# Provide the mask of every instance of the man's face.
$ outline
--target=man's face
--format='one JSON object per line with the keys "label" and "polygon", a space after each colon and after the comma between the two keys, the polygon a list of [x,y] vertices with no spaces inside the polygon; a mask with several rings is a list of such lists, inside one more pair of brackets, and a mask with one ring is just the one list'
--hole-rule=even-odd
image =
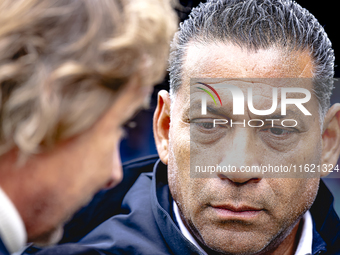
{"label": "man's face", "polygon": [[[110,187],[121,181],[122,171],[119,153],[119,143],[123,132],[122,126],[144,102],[153,87],[141,88],[136,77],[118,95],[111,108],[88,130],[76,137],[58,144],[52,151],[34,156],[28,162],[27,168],[23,172],[22,179],[30,178],[30,185],[21,188],[28,191],[24,197],[26,201],[15,201],[25,223],[28,235],[28,241],[37,242],[41,244],[48,244],[58,241],[62,232],[62,227],[66,220],[70,218],[74,212],[91,200],[93,195],[101,189]],[[27,185],[23,180],[23,185]]]}
{"label": "man's face", "polygon": [[[262,176],[237,174],[232,175],[224,174],[213,176],[216,178],[190,178],[190,161],[200,160],[210,153],[212,157],[219,160],[218,164],[223,161],[236,167],[258,165],[289,165],[320,164],[322,143],[317,98],[312,94],[311,100],[305,105],[313,117],[301,117],[302,122],[294,129],[249,128],[238,125],[226,131],[218,128],[212,131],[210,127],[202,124],[202,120],[194,121],[188,110],[190,106],[190,78],[312,78],[313,65],[308,53],[296,52],[292,54],[284,54],[281,50],[273,48],[249,52],[236,46],[223,44],[199,45],[191,44],[184,59],[183,82],[172,103],[171,119],[169,133],[168,165],[169,183],[172,196],[178,205],[184,221],[196,238],[211,249],[227,253],[253,254],[269,247],[273,247],[289,234],[300,218],[311,206],[317,193],[319,178],[262,178]],[[246,95],[247,88],[252,87],[254,95],[254,108],[259,109],[268,109],[272,103],[271,91],[274,86],[281,87],[265,81],[260,83],[245,81],[234,82]],[[226,109],[232,107],[232,101],[228,95],[222,93],[221,97]],[[247,120],[256,118],[245,105],[245,114],[241,118]],[[312,92],[312,83],[302,85]],[[216,132],[211,136],[206,135],[210,132]]]}

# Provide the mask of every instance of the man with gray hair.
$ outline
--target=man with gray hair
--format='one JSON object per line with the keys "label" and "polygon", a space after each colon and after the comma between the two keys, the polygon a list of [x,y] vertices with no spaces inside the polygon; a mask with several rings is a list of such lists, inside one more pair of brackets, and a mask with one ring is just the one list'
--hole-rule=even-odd
{"label": "man with gray hair", "polygon": [[5,255],[20,251],[28,241],[45,246],[58,242],[62,236],[63,224],[82,206],[88,203],[100,189],[111,187],[121,181],[122,175],[118,145],[123,133],[122,129],[124,124],[147,100],[155,84],[164,78],[169,50],[169,43],[176,28],[176,16],[168,0],[103,0],[99,1],[85,0],[1,0],[0,5],[0,185],[0,254]]}
{"label": "man with gray hair", "polygon": [[[126,171],[153,171],[140,175],[122,199],[119,212],[80,239],[78,244],[65,244],[38,252],[38,254],[56,254],[59,250],[66,254],[76,254],[75,247],[86,247],[92,251],[86,254],[292,254],[300,255],[313,254],[340,254],[340,221],[333,207],[333,197],[320,178],[332,171],[340,171],[337,162],[340,152],[340,104],[330,105],[330,97],[333,87],[334,63],[334,53],[326,33],[315,17],[296,3],[288,0],[211,0],[193,9],[188,20],[182,23],[172,45],[170,61],[170,93],[161,90],[158,95],[158,105],[154,115],[154,132],[159,158],[150,158],[133,162],[125,166]],[[89,208],[93,210],[103,210],[115,205],[102,203],[109,200],[105,193],[101,198],[101,205]]]}

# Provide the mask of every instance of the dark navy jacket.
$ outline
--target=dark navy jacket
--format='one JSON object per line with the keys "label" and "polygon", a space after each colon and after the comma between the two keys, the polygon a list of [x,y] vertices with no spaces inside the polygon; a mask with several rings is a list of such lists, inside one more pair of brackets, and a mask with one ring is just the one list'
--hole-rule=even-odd
{"label": "dark navy jacket", "polygon": [[0,237],[0,255],[10,255],[8,251],[2,241]]}
{"label": "dark navy jacket", "polygon": [[[180,255],[187,254],[200,254],[199,250],[182,235],[174,219],[171,196],[169,191],[167,179],[167,167],[154,157],[131,163],[125,166],[124,170],[129,172],[128,176],[118,188],[116,196],[109,191],[98,194],[92,203],[78,214],[66,228],[66,232],[62,242],[72,242],[81,240],[77,243],[66,243],[39,251],[33,247],[27,250],[25,254],[36,254],[40,255],[47,254],[59,255],[76,254],[145,254],[149,255],[176,254]],[[310,210],[313,218],[313,241],[312,250],[313,254],[335,255],[340,253],[340,221],[333,208],[333,196],[321,180],[319,191],[315,202]],[[90,222],[94,220],[98,222],[106,220],[81,239],[81,237],[94,226]],[[132,186],[124,186],[129,179],[135,180],[140,175]],[[117,207],[111,203],[114,195],[114,202],[121,200],[121,206]],[[110,213],[117,214],[109,219],[105,220]],[[146,170],[153,170],[153,173],[140,173]],[[94,218],[98,215],[102,215],[102,219]],[[123,189],[128,190],[123,197]]]}

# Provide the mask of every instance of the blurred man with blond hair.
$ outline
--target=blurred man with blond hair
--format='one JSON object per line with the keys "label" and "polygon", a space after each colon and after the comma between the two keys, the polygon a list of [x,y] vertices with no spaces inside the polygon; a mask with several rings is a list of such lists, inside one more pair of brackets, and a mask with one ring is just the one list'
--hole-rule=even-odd
{"label": "blurred man with blond hair", "polygon": [[9,254],[19,251],[28,241],[44,245],[55,243],[61,238],[63,224],[78,208],[87,203],[98,190],[115,185],[121,180],[122,176],[118,146],[122,133],[122,126],[147,99],[154,85],[163,78],[170,40],[176,27],[176,17],[168,0],[103,0],[99,1],[85,0],[1,0],[0,8],[0,143],[0,254]]}
{"label": "blurred man with blond hair", "polygon": [[[157,108],[154,115],[153,128],[159,157],[144,158],[125,165],[123,171],[136,172],[145,172],[125,186],[125,191],[119,204],[110,203],[110,196],[102,195],[102,201],[86,209],[91,212],[109,210],[113,207],[119,207],[117,212],[77,240],[40,251],[36,255],[78,254],[82,246],[96,251],[81,254],[137,254],[264,255],[340,255],[340,220],[333,207],[333,197],[321,178],[339,170],[338,160],[340,153],[340,104],[329,104],[334,82],[334,52],[325,30],[312,14],[292,0],[210,0],[193,9],[188,19],[182,23],[172,43],[170,62],[170,92],[159,91]],[[94,217],[87,217],[88,221],[83,221],[83,225],[90,223]],[[280,172],[280,167],[293,170]]]}

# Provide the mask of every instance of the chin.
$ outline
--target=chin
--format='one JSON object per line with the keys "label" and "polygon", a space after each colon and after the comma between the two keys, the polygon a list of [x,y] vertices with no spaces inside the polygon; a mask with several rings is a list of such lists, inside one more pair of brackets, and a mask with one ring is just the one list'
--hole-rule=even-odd
{"label": "chin", "polygon": [[59,226],[53,230],[38,237],[34,242],[35,245],[39,247],[43,247],[53,245],[58,243],[61,239],[63,235],[63,227],[61,226]]}

